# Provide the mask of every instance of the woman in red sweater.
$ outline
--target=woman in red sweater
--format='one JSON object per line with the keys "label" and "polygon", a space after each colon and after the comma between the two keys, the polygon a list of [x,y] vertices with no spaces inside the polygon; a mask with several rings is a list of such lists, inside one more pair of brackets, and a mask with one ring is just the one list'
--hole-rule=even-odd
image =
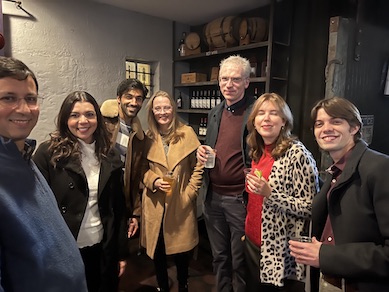
{"label": "woman in red sweater", "polygon": [[293,119],[290,109],[282,97],[274,93],[265,93],[255,102],[247,124],[249,132],[247,139],[252,160],[252,169],[257,169],[261,172],[252,172],[246,176],[248,195],[247,214],[245,228],[245,237],[247,262],[250,268],[249,279],[247,283],[248,291],[304,291],[305,270],[303,265],[297,265],[290,255],[288,240],[292,237],[299,236],[308,224],[311,212],[311,202],[318,189],[318,173],[313,156],[297,138],[291,134]]}

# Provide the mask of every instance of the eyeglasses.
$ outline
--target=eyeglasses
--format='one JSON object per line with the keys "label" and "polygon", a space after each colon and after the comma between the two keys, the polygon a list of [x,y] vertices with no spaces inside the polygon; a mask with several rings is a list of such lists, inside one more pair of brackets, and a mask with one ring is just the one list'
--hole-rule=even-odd
{"label": "eyeglasses", "polygon": [[161,113],[162,113],[162,111],[167,113],[172,111],[173,107],[172,109],[172,106],[165,106],[163,107],[157,107],[153,108],[153,112],[158,114]]}
{"label": "eyeglasses", "polygon": [[219,82],[223,84],[227,84],[230,80],[233,84],[238,84],[242,82],[243,78],[239,77],[220,77]]}
{"label": "eyeglasses", "polygon": [[19,107],[21,102],[23,99],[28,108],[33,109],[35,109],[40,106],[41,102],[42,102],[43,98],[39,96],[28,96],[23,98],[19,98],[15,96],[10,95],[8,96],[4,96],[0,97],[0,105],[4,107],[13,108]]}

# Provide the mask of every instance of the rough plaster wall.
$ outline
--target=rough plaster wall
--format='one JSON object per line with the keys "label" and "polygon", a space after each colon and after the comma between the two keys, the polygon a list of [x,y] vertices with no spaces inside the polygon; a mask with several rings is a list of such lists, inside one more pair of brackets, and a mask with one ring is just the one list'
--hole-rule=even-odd
{"label": "rough plaster wall", "polygon": [[[4,32],[7,44],[4,50],[6,56],[12,56],[25,62],[36,74],[39,82],[39,92],[45,99],[42,106],[39,123],[30,136],[41,142],[47,138],[49,133],[54,129],[54,121],[63,100],[69,93],[75,90],[86,90],[97,99],[99,103],[108,98],[115,98],[117,84],[125,78],[125,61],[126,57],[155,61],[159,62],[155,89],[163,89],[169,91],[172,86],[172,22],[165,20],[136,13],[101,4],[92,3],[85,1],[32,0],[23,2],[22,6],[25,11],[16,8],[12,3],[3,2],[4,24]],[[139,114],[145,127],[144,104],[143,109]]]}

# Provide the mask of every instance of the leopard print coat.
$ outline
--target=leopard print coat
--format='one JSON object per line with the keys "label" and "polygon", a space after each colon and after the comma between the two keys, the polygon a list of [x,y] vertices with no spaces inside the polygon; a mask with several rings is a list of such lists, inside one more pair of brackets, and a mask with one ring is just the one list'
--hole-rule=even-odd
{"label": "leopard print coat", "polygon": [[315,161],[312,155],[301,142],[295,141],[285,154],[274,162],[268,181],[272,191],[270,196],[263,201],[262,218],[262,236],[260,270],[261,283],[268,283],[277,286],[283,286],[283,279],[288,278],[304,281],[305,277],[305,266],[296,264],[294,258],[290,254],[288,242],[290,238],[300,234],[303,230],[305,222],[310,219],[312,199],[319,189],[318,178],[318,173]]}

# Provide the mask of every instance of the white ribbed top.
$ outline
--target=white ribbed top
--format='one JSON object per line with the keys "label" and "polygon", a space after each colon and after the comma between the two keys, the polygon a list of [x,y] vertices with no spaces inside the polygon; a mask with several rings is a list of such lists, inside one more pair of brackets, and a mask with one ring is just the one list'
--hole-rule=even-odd
{"label": "white ribbed top", "polygon": [[78,247],[81,248],[99,243],[100,243],[103,237],[103,227],[99,213],[98,202],[98,186],[100,170],[100,164],[95,154],[95,142],[88,144],[79,139],[82,155],[81,164],[86,176],[89,190],[88,200],[84,215],[78,235],[77,240]]}

